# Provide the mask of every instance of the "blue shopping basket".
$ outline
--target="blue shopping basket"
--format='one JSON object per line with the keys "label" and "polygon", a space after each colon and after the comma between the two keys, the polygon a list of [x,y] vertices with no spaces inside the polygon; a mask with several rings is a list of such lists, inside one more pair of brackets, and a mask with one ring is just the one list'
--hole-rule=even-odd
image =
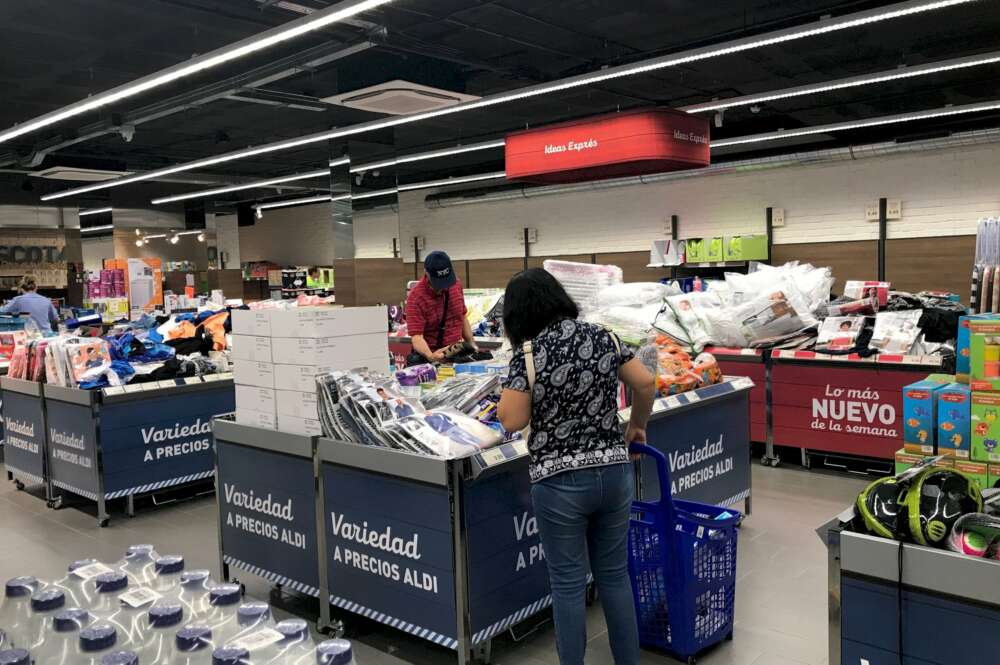
{"label": "blue shopping basket", "polygon": [[660,500],[652,502],[635,501],[632,506],[629,534],[629,568],[642,646],[663,650],[689,663],[694,663],[695,656],[709,647],[732,637],[734,618],[738,525],[743,517],[738,511],[672,498],[670,477],[665,455],[646,445],[632,444],[631,452],[651,456],[655,462],[660,486]]}

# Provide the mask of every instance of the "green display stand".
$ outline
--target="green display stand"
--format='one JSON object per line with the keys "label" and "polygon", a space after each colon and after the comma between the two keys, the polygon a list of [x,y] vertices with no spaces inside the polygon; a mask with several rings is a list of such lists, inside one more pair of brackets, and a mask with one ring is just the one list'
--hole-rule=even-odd
{"label": "green display stand", "polygon": [[754,234],[726,237],[724,245],[725,249],[724,261],[768,260],[767,236],[762,234]]}

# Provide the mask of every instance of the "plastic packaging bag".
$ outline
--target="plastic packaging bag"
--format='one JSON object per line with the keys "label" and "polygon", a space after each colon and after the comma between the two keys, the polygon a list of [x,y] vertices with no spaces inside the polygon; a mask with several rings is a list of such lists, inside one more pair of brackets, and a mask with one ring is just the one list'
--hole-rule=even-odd
{"label": "plastic packaging bag", "polygon": [[908,354],[922,331],[918,326],[923,310],[907,310],[905,311],[895,311],[879,312],[876,316],[876,321],[873,335],[870,346],[877,349],[882,353],[901,354]]}

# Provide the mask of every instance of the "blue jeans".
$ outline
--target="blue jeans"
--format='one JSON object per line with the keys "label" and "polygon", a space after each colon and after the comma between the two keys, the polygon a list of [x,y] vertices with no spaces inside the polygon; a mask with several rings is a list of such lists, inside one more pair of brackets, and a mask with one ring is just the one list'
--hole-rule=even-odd
{"label": "blue jeans", "polygon": [[552,593],[557,648],[561,665],[583,665],[587,641],[585,598],[588,562],[599,592],[608,629],[611,647],[616,665],[639,665],[639,639],[628,567],[627,539],[630,507],[635,491],[632,464],[609,466],[565,472],[532,485],[532,500],[547,563]]}

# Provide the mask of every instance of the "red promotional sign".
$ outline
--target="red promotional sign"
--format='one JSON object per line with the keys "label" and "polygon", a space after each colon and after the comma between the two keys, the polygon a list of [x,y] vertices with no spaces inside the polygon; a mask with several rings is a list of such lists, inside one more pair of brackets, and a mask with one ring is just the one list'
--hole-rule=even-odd
{"label": "red promotional sign", "polygon": [[772,384],[774,439],[776,444],[815,450],[889,459],[903,446],[902,388],[926,377],[926,370],[889,370],[871,365],[859,365],[840,368],[825,363],[797,364],[778,361],[773,364]]}
{"label": "red promotional sign", "polygon": [[703,167],[710,164],[710,132],[708,119],[666,109],[652,109],[615,114],[512,134],[506,138],[506,178],[552,183],[570,182]]}

